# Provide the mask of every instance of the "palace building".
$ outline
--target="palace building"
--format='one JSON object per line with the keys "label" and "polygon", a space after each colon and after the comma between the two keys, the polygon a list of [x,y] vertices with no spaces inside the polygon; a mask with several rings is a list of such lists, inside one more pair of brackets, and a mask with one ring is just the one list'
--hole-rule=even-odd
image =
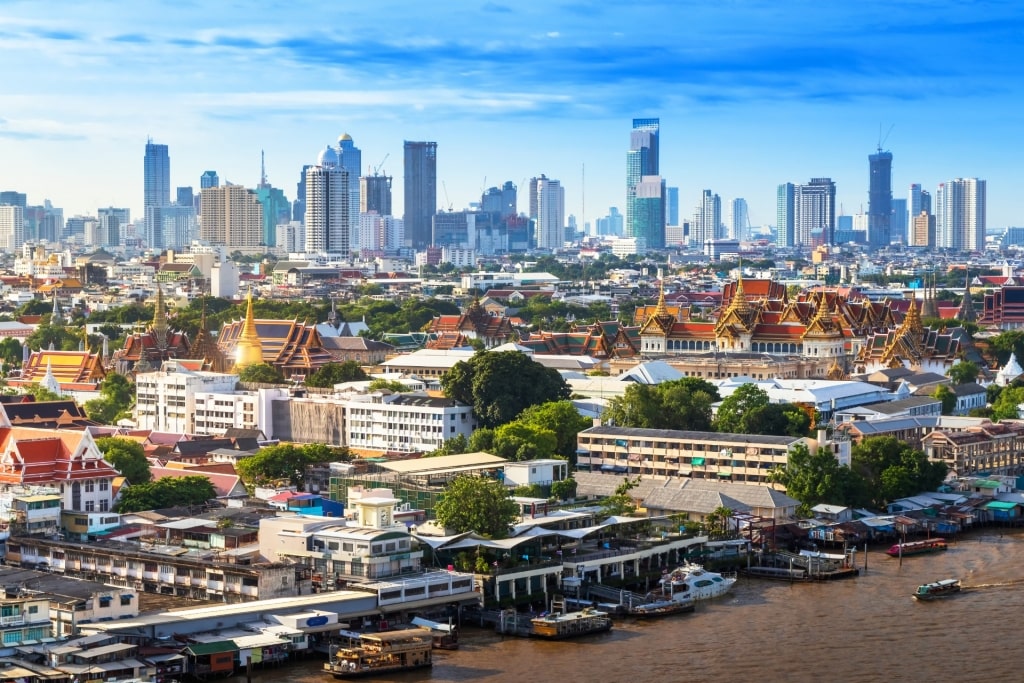
{"label": "palace building", "polygon": [[158,285],[155,297],[155,307],[153,320],[144,332],[129,334],[122,348],[114,353],[111,364],[116,372],[126,375],[158,369],[164,361],[188,357],[191,345],[185,332],[170,329],[167,317],[167,312],[162,290]]}

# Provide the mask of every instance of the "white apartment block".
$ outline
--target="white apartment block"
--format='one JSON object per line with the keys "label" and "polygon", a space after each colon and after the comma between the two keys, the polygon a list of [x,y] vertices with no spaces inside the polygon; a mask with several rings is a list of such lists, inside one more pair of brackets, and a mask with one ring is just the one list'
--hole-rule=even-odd
{"label": "white apartment block", "polygon": [[431,451],[441,446],[443,442],[461,434],[468,439],[477,426],[470,406],[445,398],[439,398],[420,393],[392,394],[377,392],[346,401],[345,433],[348,447],[376,450],[399,451]]}
{"label": "white apartment block", "polygon": [[230,393],[234,391],[239,375],[201,371],[189,371],[171,361],[166,361],[163,369],[155,372],[141,373],[136,377],[137,404],[136,411],[138,428],[175,433],[195,433],[195,397],[198,392]]}
{"label": "white apartment block", "polygon": [[16,253],[21,247],[24,242],[24,210],[19,206],[13,206],[1,205],[0,210],[0,249],[9,253]]}
{"label": "white apartment block", "polygon": [[229,428],[257,429],[261,431],[270,439],[272,420],[272,401],[288,398],[288,390],[284,388],[262,388],[255,391],[220,392],[206,391],[197,392],[194,396],[194,434],[220,436]]}
{"label": "white apartment block", "polygon": [[475,267],[476,263],[476,253],[474,249],[451,247],[442,247],[441,259],[441,263],[450,263],[457,268]]}

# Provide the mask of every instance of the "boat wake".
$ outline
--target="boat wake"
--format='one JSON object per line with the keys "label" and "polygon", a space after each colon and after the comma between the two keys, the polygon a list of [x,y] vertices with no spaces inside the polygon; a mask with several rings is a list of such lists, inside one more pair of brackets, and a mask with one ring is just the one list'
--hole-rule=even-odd
{"label": "boat wake", "polygon": [[968,586],[963,586],[962,590],[965,591],[1013,586],[1024,585],[1024,579],[1016,579],[1012,580],[993,583],[979,584]]}

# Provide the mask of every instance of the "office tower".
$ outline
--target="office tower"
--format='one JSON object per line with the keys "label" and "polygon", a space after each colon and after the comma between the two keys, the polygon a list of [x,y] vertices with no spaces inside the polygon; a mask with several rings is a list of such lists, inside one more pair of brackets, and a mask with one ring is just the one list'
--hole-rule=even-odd
{"label": "office tower", "polygon": [[481,198],[481,209],[485,212],[495,213],[504,218],[517,215],[517,188],[515,184],[510,181],[506,181],[501,188],[497,187],[491,187],[484,192]]}
{"label": "office tower", "polygon": [[232,249],[256,248],[261,245],[263,238],[263,224],[262,205],[258,200],[255,192],[239,185],[228,184],[206,188],[202,191],[201,204],[201,224],[200,237],[205,241]]}
{"label": "office tower", "polygon": [[182,186],[176,188],[176,198],[174,204],[178,206],[187,207],[194,207],[194,194],[192,186]]}
{"label": "office tower", "polygon": [[880,146],[876,153],[869,155],[869,164],[870,176],[869,183],[868,238],[870,247],[879,248],[887,246],[892,242],[891,226],[892,208],[892,154],[888,152],[883,152]]}
{"label": "office tower", "polygon": [[352,137],[347,133],[340,136],[338,140],[338,147],[339,165],[348,172],[349,208],[349,223],[350,229],[349,244],[354,245],[358,243],[359,235],[359,218],[361,203],[361,184],[359,180],[362,173],[361,150],[355,146]]}
{"label": "office tower", "polygon": [[120,246],[125,226],[130,223],[130,209],[124,208],[107,207],[97,209],[100,240],[95,246],[114,247]]}
{"label": "office tower", "polygon": [[170,194],[170,163],[167,145],[157,144],[148,139],[145,147],[144,166],[144,201],[143,205],[145,224],[143,236],[145,242],[150,248],[158,249],[163,247],[162,232],[160,228],[160,217],[155,215],[151,216],[151,210],[171,205]]}
{"label": "office tower", "polygon": [[809,184],[794,186],[793,210],[794,244],[809,247],[815,244],[834,244],[835,222],[835,204],[836,188],[834,182],[829,178],[812,178]]}
{"label": "office tower", "polygon": [[983,251],[985,244],[986,216],[986,181],[973,178],[959,178],[940,185],[936,193],[935,206],[936,230],[936,246],[959,251]]}
{"label": "office tower", "polygon": [[300,174],[300,178],[296,188],[296,198],[293,203],[292,216],[292,220],[302,222],[304,222],[306,201],[306,175],[308,171],[314,165],[303,165]]}
{"label": "office tower", "polygon": [[794,246],[795,227],[794,222],[794,207],[795,185],[791,183],[783,183],[777,187],[777,233],[776,242],[778,247],[790,247]]}
{"label": "office tower", "polygon": [[660,120],[656,118],[648,119],[633,119],[630,137],[630,147],[627,153],[626,210],[626,220],[625,231],[627,237],[636,237],[634,222],[636,191],[645,176],[660,176],[659,151]]}
{"label": "office tower", "polygon": [[200,188],[201,190],[213,187],[217,187],[220,185],[218,173],[212,170],[207,170],[200,176]]}
{"label": "office tower", "polygon": [[428,142],[404,141],[404,226],[406,243],[413,248],[419,250],[429,246],[432,232],[432,217],[436,213],[437,199],[437,142]]}
{"label": "office tower", "polygon": [[390,215],[385,216],[372,212],[360,213],[360,234],[358,248],[361,252],[393,251],[401,248],[403,241],[403,221]]}
{"label": "office tower", "polygon": [[67,218],[63,234],[66,237],[71,237],[84,234],[84,225],[86,220],[91,220],[91,218],[85,216],[78,215]]}
{"label": "office tower", "polygon": [[190,245],[195,236],[196,230],[196,217],[194,205],[174,205],[164,207],[156,207],[150,210],[150,214],[155,222],[153,230],[158,233],[162,247],[173,249],[182,249]]}
{"label": "office tower", "polygon": [[910,246],[919,247],[934,247],[936,236],[936,217],[925,210],[921,210],[914,218],[912,222],[912,237],[910,242]]}
{"label": "office tower", "polygon": [[23,209],[27,208],[27,196],[25,193],[21,193],[14,191],[0,191],[0,205],[17,206]]}
{"label": "office tower", "polygon": [[597,219],[595,223],[596,233],[599,236],[622,236],[623,228],[623,216],[619,211],[617,207],[610,207],[608,216]]}
{"label": "office tower", "polygon": [[25,209],[21,206],[10,204],[0,205],[0,249],[9,253],[14,253],[19,250],[24,242],[24,213]]}
{"label": "office tower", "polygon": [[696,208],[690,234],[690,245],[702,249],[706,241],[721,238],[721,200],[719,195],[715,194],[707,188],[702,193],[700,201]]}
{"label": "office tower", "polygon": [[375,174],[371,176],[363,176],[359,178],[360,188],[360,198],[359,213],[375,213],[381,216],[392,216],[392,176]]}
{"label": "office tower", "polygon": [[667,208],[666,225],[679,225],[679,187],[667,187]]}
{"label": "office tower", "polygon": [[742,198],[735,198],[730,202],[729,225],[727,237],[731,239],[746,240],[750,239],[748,228],[749,224],[748,207],[746,200]]}
{"label": "office tower", "polygon": [[538,178],[531,178],[530,183],[531,192],[530,201],[531,208],[536,206],[535,215],[530,217],[535,219],[535,238],[536,248],[554,251],[563,247],[565,242],[564,203],[564,190],[558,180],[549,179],[543,174]]}
{"label": "office tower", "polygon": [[311,254],[331,253],[348,257],[351,251],[350,208],[349,172],[340,165],[337,153],[330,145],[319,154],[318,163],[307,170],[305,182],[306,199],[305,216],[305,251]]}
{"label": "office tower", "polygon": [[890,228],[892,242],[896,242],[909,243],[907,237],[909,229],[908,216],[908,198],[892,198],[892,214]]}
{"label": "office tower", "polygon": [[[908,222],[911,224],[909,228],[911,233],[914,233],[913,220],[923,211],[932,214],[931,196],[928,191],[922,189],[921,184],[915,183],[910,185],[907,203]],[[914,240],[907,240],[910,243]]]}
{"label": "office tower", "polygon": [[632,204],[633,208],[633,231],[631,236],[637,240],[637,247],[641,252],[647,249],[663,249],[665,245],[666,183],[660,176],[643,176],[640,182],[635,186]]}
{"label": "office tower", "polygon": [[256,190],[256,196],[263,208],[263,214],[262,243],[268,246],[272,246],[276,243],[277,235],[277,224],[286,223],[290,220],[292,204],[287,200],[282,189],[276,188],[268,184],[262,183]]}
{"label": "office tower", "polygon": [[432,216],[432,229],[431,246],[436,247],[472,248],[471,235],[475,235],[475,220],[478,213],[470,211],[442,211]]}
{"label": "office tower", "polygon": [[37,230],[37,238],[41,240],[45,240],[49,242],[55,242],[60,240],[64,227],[64,221],[63,210],[52,206],[50,200],[45,200],[43,207],[43,215],[39,223]]}

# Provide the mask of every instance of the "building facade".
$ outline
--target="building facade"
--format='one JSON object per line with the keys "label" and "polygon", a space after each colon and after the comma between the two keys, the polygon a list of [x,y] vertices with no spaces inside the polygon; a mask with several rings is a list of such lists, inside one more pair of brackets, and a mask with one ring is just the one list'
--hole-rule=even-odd
{"label": "building facade", "polygon": [[196,394],[202,392],[233,392],[238,382],[238,375],[200,371],[191,371],[170,361],[166,370],[136,374],[137,401],[136,406],[138,428],[173,433],[196,433]]}
{"label": "building facade", "polygon": [[[660,120],[656,118],[633,118],[630,139],[630,147],[627,153],[626,212],[625,221],[625,236],[648,239],[649,235],[644,234],[649,228],[649,208],[641,209],[637,204],[638,190],[645,177],[660,177]],[[662,234],[664,223],[664,201],[665,192],[662,188]],[[637,222],[643,216],[644,226]],[[650,187],[646,193],[650,194]]]}
{"label": "building facade", "polygon": [[880,146],[876,153],[869,155],[869,194],[868,217],[868,237],[869,245],[874,248],[886,247],[891,244],[893,236],[891,232],[892,206],[892,163],[893,155],[887,151],[883,151]]}
{"label": "building facade", "polygon": [[404,141],[404,209],[405,237],[406,245],[418,250],[430,246],[432,217],[437,211],[437,142],[426,142]]}
{"label": "building facade", "polygon": [[543,174],[538,178],[531,179],[530,184],[531,196],[530,200],[531,208],[535,207],[535,213],[530,214],[535,221],[536,248],[553,251],[563,248],[565,241],[565,224],[564,189],[558,180],[549,179]]}
{"label": "building facade", "polygon": [[986,199],[987,181],[975,178],[957,178],[946,183],[940,184],[936,193],[935,205],[936,223],[936,241],[938,247],[960,251],[983,251],[985,246],[986,218]]}
{"label": "building facade", "polygon": [[345,431],[348,447],[380,451],[428,452],[439,448],[446,441],[460,435],[468,440],[477,427],[472,407],[450,399],[412,393],[391,394],[376,392],[346,401]]}
{"label": "building facade", "polygon": [[263,243],[263,206],[254,192],[240,185],[225,185],[211,187],[203,190],[201,200],[201,215],[200,238],[214,245],[222,245],[230,249],[258,248]]}

